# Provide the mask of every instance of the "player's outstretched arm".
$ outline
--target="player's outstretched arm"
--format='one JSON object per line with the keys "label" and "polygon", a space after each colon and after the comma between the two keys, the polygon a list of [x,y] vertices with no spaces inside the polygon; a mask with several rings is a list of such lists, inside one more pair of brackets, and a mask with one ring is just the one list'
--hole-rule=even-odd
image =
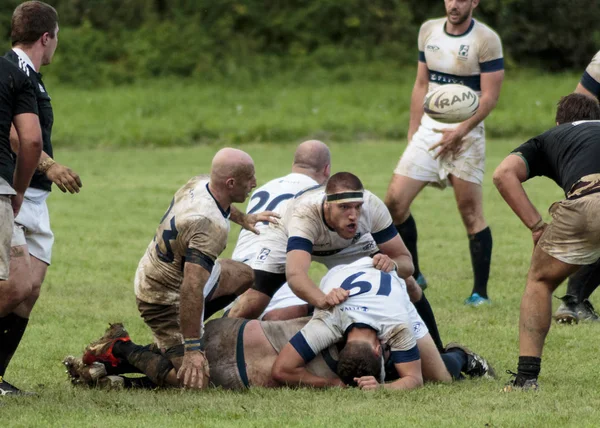
{"label": "player's outstretched arm", "polygon": [[277,219],[281,217],[278,213],[271,211],[264,211],[260,213],[252,214],[246,214],[239,210],[233,205],[231,205],[230,219],[241,226],[245,229],[258,235],[261,233],[255,227],[256,224],[260,222],[267,222],[277,224],[278,220]]}
{"label": "player's outstretched arm", "polygon": [[398,276],[405,279],[411,276],[414,272],[414,265],[410,253],[399,235],[398,235],[383,243],[379,243],[378,246],[382,254],[380,255],[376,255],[373,259],[373,263],[375,268],[388,272],[393,269],[385,269],[379,266],[387,267],[388,265],[379,256],[384,255],[390,258],[395,264],[394,268],[396,268]]}
{"label": "player's outstretched arm", "polygon": [[[36,169],[46,175],[49,180],[56,184],[63,193],[69,192],[72,194],[79,193],[82,183],[78,174],[67,167],[55,161],[46,153],[42,150],[38,165]],[[20,146],[18,134],[13,124],[10,133],[10,141],[13,152],[18,153]]]}
{"label": "player's outstretched arm", "polygon": [[343,382],[338,378],[334,379],[328,379],[317,376],[309,372],[306,367],[306,363],[304,359],[293,346],[290,342],[283,347],[272,368],[272,378],[283,385],[292,386],[311,386],[317,388],[322,388],[336,386],[344,386]]}
{"label": "player's outstretched arm", "polygon": [[327,295],[322,292],[309,276],[308,273],[311,261],[311,254],[303,250],[292,250],[287,253],[286,264],[286,278],[291,289],[298,297],[319,309],[327,309],[344,301],[348,298],[349,292],[343,289],[333,289]]}
{"label": "player's outstretched arm", "polygon": [[372,376],[367,376],[354,379],[360,389],[365,390],[373,390],[383,388],[387,389],[404,390],[416,389],[423,386],[423,379],[421,371],[421,359],[404,363],[396,363],[395,367],[400,377],[399,379],[393,382],[381,384]]}
{"label": "player's outstretched arm", "polygon": [[496,169],[493,176],[493,181],[501,195],[510,207],[526,226],[532,231],[534,243],[538,240],[545,226],[541,215],[529,199],[522,184],[528,177],[527,166],[525,162],[519,155],[511,154],[505,158],[502,162]]}
{"label": "player's outstretched arm", "polygon": [[200,344],[203,333],[203,323],[202,316],[204,304],[203,290],[211,274],[204,267],[199,264],[185,262],[184,277],[181,287],[180,306],[180,328],[185,341],[185,349],[182,365],[177,374],[178,378],[184,387],[195,389],[201,389],[207,386],[207,380],[209,376],[208,363]]}

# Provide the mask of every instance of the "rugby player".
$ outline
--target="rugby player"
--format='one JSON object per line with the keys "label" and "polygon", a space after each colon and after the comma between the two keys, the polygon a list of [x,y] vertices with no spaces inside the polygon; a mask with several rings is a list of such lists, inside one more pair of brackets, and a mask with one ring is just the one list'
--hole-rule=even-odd
{"label": "rugby player", "polygon": [[[550,326],[552,313],[551,302],[552,292],[570,275],[578,271],[581,266],[597,262],[600,257],[600,192],[600,107],[597,100],[582,94],[570,94],[559,101],[556,116],[557,126],[519,146],[499,165],[494,174],[494,183],[507,203],[532,233],[534,249],[520,310],[518,371],[505,390],[517,388],[537,389],[543,346]],[[527,196],[522,183],[535,176],[544,176],[553,179],[563,190],[567,198],[553,204],[549,211],[553,219],[550,224],[546,224]]]}
{"label": "rugby player", "polygon": [[[82,184],[79,176],[68,168],[54,161],[51,139],[53,120],[52,105],[39,71],[42,66],[51,63],[58,41],[58,16],[56,10],[48,4],[37,1],[28,1],[19,5],[13,13],[11,34],[12,48],[4,57],[17,66],[31,82],[36,95],[43,140],[43,150],[36,170],[25,194],[19,215],[15,219],[17,226],[12,245],[13,262],[15,275],[12,283],[14,290],[4,292],[13,296],[12,306],[13,328],[23,333],[28,323],[31,312],[40,294],[40,289],[50,262],[54,237],[50,227],[49,215],[46,202],[53,182],[64,192],[78,193]],[[15,154],[19,149],[19,138],[13,125],[11,132],[11,144]]]}
{"label": "rugby player", "polygon": [[[216,260],[227,244],[230,219],[246,228],[253,230],[255,222],[273,220],[273,212],[245,215],[230,205],[235,202],[244,202],[250,192],[256,185],[252,157],[239,150],[226,148],[219,151],[212,160],[210,177],[200,176],[194,177],[176,193],[155,234],[138,266],[135,279],[135,291],[138,308],[142,317],[153,333],[155,343],[169,362],[156,376],[164,376],[156,382],[193,388],[203,388],[209,368],[202,347],[203,320],[224,307],[253,283],[253,271],[245,264],[229,260]],[[88,347],[84,360],[87,364],[96,361],[113,361],[111,350],[105,347],[105,341],[101,340]]]}
{"label": "rugby player", "polygon": [[[423,385],[423,379],[448,382],[459,377],[462,369],[471,375],[493,376],[493,371],[484,359],[458,345],[452,344],[447,347],[445,357],[451,364],[453,374],[449,372],[424,324],[409,299],[404,281],[398,277],[395,271],[387,272],[375,268],[371,259],[367,257],[348,265],[341,265],[331,269],[321,282],[321,289],[325,292],[339,288],[352,294],[346,301],[327,310],[315,310],[312,320],[301,329],[283,349],[275,361],[272,372],[274,378],[281,383],[294,386],[303,385],[318,387],[356,385],[362,389],[374,389],[382,386],[393,389],[412,389]],[[339,379],[322,377],[307,370],[306,365],[322,351],[345,339],[345,343],[339,357],[337,368]],[[390,383],[383,383],[385,377],[382,362],[384,354],[394,363],[398,379]]]}
{"label": "rugby player", "polygon": [[[309,316],[285,321],[269,321],[247,320],[235,318],[219,318],[208,321],[205,326],[204,340],[210,369],[210,386],[228,389],[242,389],[250,387],[276,387],[280,385],[272,376],[272,367],[278,355],[284,347],[309,321]],[[168,360],[156,347],[148,346],[144,347],[132,343],[122,324],[112,324],[105,334],[104,346],[108,347],[112,346],[112,354],[118,364],[99,364],[85,365],[81,358],[66,357],[64,363],[73,384],[106,387],[128,387],[155,388],[168,385],[155,382],[162,378],[155,373],[169,368]],[[485,362],[482,358],[466,349],[467,359],[464,359],[463,348],[458,345],[449,345],[449,352],[442,356],[454,379],[459,379],[461,371],[472,376],[482,376],[487,374],[483,369]],[[339,350],[343,343],[337,343],[319,353],[305,366],[311,374],[333,381],[338,379],[338,368]],[[120,376],[128,373],[143,373],[148,376],[144,378],[133,378]],[[394,372],[389,375],[394,379]]]}
{"label": "rugby player", "polygon": [[371,261],[377,269],[387,272],[395,269],[399,276],[408,279],[409,293],[419,312],[430,329],[440,350],[442,346],[429,303],[412,277],[413,267],[410,255],[393,225],[388,210],[379,198],[364,188],[359,178],[349,172],[340,172],[331,176],[326,185],[304,191],[282,207],[281,220],[261,235],[261,249],[251,264],[255,274],[255,283],[235,304],[227,316],[242,318],[257,318],[265,309],[274,293],[287,281],[292,291],[301,299],[314,307],[324,309],[342,302],[349,296],[345,290],[335,289],[325,295],[309,277],[308,272],[312,259],[330,268],[340,264],[347,264],[360,258],[377,253]]}
{"label": "rugby player", "polygon": [[[566,295],[560,298],[562,302],[554,314],[554,318],[557,322],[569,324],[576,323],[580,321],[600,321],[600,319],[589,299],[591,295],[600,284],[600,261],[592,265],[583,267],[577,272],[569,277]],[[594,57],[584,72],[575,90],[576,93],[584,94],[596,99],[600,99],[600,51]]]}
{"label": "rugby player", "polygon": [[[458,208],[467,231],[474,277],[474,284],[470,297],[465,300],[465,305],[478,306],[490,302],[487,291],[492,251],[492,234],[483,216],[482,196],[485,156],[485,137],[483,121],[495,107],[498,100],[504,75],[503,56],[500,38],[493,30],[471,17],[480,0],[445,0],[446,17],[425,22],[420,29],[418,39],[419,59],[416,79],[411,98],[411,110],[408,137],[409,143],[397,165],[388,188],[385,201],[392,215],[396,227],[412,256],[415,267],[415,278],[424,289],[427,283],[420,270],[417,248],[417,230],[415,221],[409,210],[412,202],[424,187],[429,184],[443,189],[449,184],[453,186]],[[428,92],[443,84],[462,84],[476,91],[480,97],[480,104],[476,114],[460,124],[449,125],[433,120],[423,112],[423,100]]]}
{"label": "rugby player", "polygon": [[[17,394],[21,391],[3,379],[8,365],[21,340],[28,320],[22,313],[15,313],[15,309],[24,298],[18,280],[21,276],[18,271],[19,265],[14,263],[19,255],[11,243],[17,233],[13,218],[18,215],[24,199],[24,195],[39,161],[42,148],[42,136],[35,93],[31,82],[21,70],[5,58],[0,58],[0,220],[0,295],[0,395]],[[13,123],[21,143],[18,148],[16,161],[10,143],[10,133],[11,125]]]}
{"label": "rugby player", "polygon": [[[285,176],[270,181],[254,191],[250,198],[247,210],[247,214],[258,213],[266,210],[278,212],[278,209],[282,203],[292,198],[303,189],[323,184],[330,177],[331,163],[331,157],[329,149],[324,143],[316,140],[310,140],[302,143],[298,146],[294,155],[291,173]],[[268,320],[297,318],[308,315],[308,304],[297,297],[285,283],[274,295],[268,306],[259,318]],[[252,262],[260,250],[260,243],[259,236],[249,231],[242,229],[232,256],[233,260],[248,263]],[[268,224],[259,223],[255,226],[259,231],[268,229]]]}

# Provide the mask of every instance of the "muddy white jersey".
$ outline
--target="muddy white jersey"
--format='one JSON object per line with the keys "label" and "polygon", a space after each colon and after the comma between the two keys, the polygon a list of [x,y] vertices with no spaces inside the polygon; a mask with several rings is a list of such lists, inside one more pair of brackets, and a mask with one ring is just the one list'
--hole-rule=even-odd
{"label": "muddy white jersey", "polygon": [[[264,211],[274,211],[279,213],[284,202],[293,198],[300,191],[318,184],[314,179],[304,174],[296,173],[291,173],[287,175],[270,181],[254,191],[250,198],[247,208],[247,214],[251,214],[260,213]],[[242,262],[246,262],[253,259],[260,248],[260,244],[257,235],[243,228],[240,232],[237,243],[231,259]],[[260,223],[255,226],[261,232],[268,228],[268,224]]]}
{"label": "muddy white jersey", "polygon": [[154,238],[150,243],[138,266],[135,281],[135,289],[136,297],[144,302],[167,305],[179,303],[180,288],[183,278],[183,271],[186,260],[201,265],[210,272],[217,258],[225,248],[229,231],[229,212],[222,209],[211,193],[208,187],[209,179],[205,176],[196,176],[177,191],[168,209],[164,215],[158,227]]}
{"label": "muddy white jersey", "polygon": [[405,282],[394,272],[388,273],[374,269],[371,258],[365,257],[349,265],[335,267],[322,279],[320,287],[325,294],[337,286],[350,291],[350,297],[344,302],[328,310],[316,310],[311,320],[291,341],[292,345],[306,361],[330,345],[342,339],[351,327],[371,328],[375,331],[383,346],[390,348],[392,360],[396,363],[413,361],[419,358],[413,324],[412,309]]}
{"label": "muddy white jersey", "polygon": [[279,227],[283,228],[287,237],[287,252],[298,249],[304,250],[317,257],[324,257],[333,255],[359,241],[361,237],[370,234],[377,245],[388,241],[396,236],[397,232],[393,224],[391,216],[386,206],[379,198],[369,191],[364,191],[364,201],[355,236],[350,239],[343,238],[326,224],[323,211],[325,196],[325,188],[322,186],[317,188],[308,190],[289,202],[285,207]]}
{"label": "muddy white jersey", "polygon": [[593,58],[591,62],[586,69],[581,79],[582,86],[598,98],[600,99],[600,50]]}
{"label": "muddy white jersey", "polygon": [[[461,35],[451,35],[446,32],[446,18],[427,20],[420,28],[418,39],[419,61],[426,64],[429,72],[429,92],[441,85],[448,84],[461,84],[469,87],[481,95],[480,73],[500,71],[504,69],[502,46],[500,38],[497,33],[487,26],[473,19],[467,31]],[[422,124],[427,125],[431,128],[445,128],[452,127],[433,120],[427,115],[423,115]]]}

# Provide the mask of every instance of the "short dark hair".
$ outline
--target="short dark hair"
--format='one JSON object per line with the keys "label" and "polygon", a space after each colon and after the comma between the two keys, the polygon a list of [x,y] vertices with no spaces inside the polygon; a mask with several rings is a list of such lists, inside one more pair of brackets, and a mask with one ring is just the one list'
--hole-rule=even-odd
{"label": "short dark hair", "polygon": [[558,124],[573,122],[583,120],[600,120],[600,105],[596,99],[586,95],[577,93],[573,93],[563,97],[562,96],[557,105],[556,120]]}
{"label": "short dark hair", "polygon": [[381,358],[376,355],[371,345],[365,342],[347,342],[345,346],[339,355],[339,359],[337,367],[337,374],[342,381],[347,385],[352,386],[357,386],[354,377],[373,376],[379,380],[382,366]]}
{"label": "short dark hair", "polygon": [[363,185],[359,178],[355,175],[349,172],[338,172],[330,177],[327,182],[326,187],[326,194],[332,194],[337,193],[341,191],[347,190],[354,191],[360,191],[364,189]]}
{"label": "short dark hair", "polygon": [[12,45],[22,44],[26,46],[31,45],[37,41],[45,32],[49,33],[51,38],[55,38],[58,21],[58,14],[54,7],[40,1],[27,1],[17,6],[12,16],[11,31],[11,39]]}

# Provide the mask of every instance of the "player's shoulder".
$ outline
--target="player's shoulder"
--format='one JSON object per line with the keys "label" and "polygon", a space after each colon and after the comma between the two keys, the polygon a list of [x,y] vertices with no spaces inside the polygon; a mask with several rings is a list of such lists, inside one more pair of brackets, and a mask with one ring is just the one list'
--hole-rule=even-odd
{"label": "player's shoulder", "polygon": [[498,33],[486,24],[478,20],[474,19],[473,33],[478,39],[482,39],[488,42],[496,42],[501,43],[501,39]]}
{"label": "player's shoulder", "polygon": [[366,206],[374,206],[378,207],[384,204],[383,200],[377,196],[377,195],[370,191],[365,189],[363,193],[363,197]]}
{"label": "player's shoulder", "polygon": [[443,32],[444,24],[446,20],[445,16],[440,18],[436,18],[428,20],[422,23],[418,34],[422,37],[426,37],[437,31]]}

